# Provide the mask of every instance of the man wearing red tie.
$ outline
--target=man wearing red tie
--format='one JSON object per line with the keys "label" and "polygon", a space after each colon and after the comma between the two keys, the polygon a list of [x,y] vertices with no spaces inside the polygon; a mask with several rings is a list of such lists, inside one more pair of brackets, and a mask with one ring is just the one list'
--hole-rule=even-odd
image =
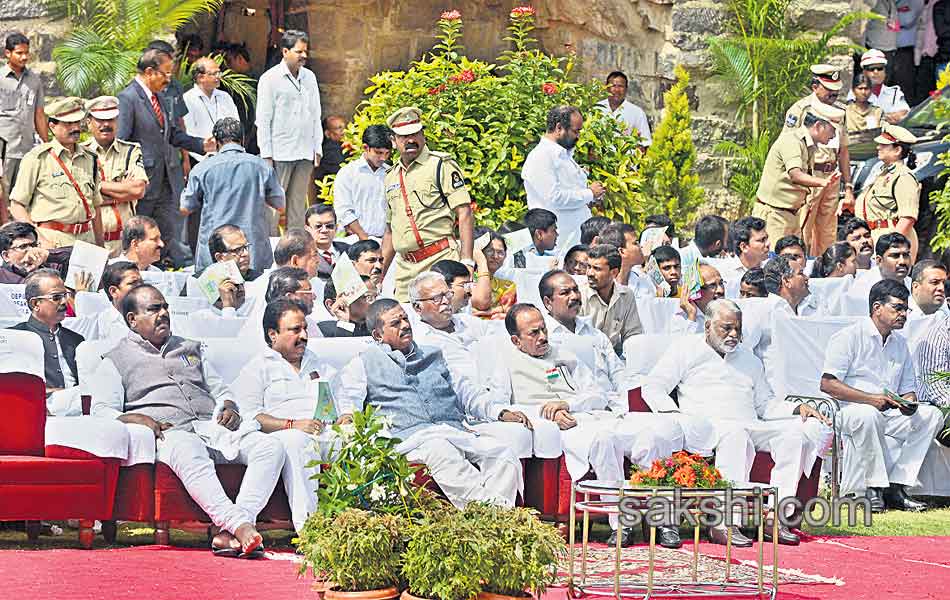
{"label": "man wearing red tie", "polygon": [[119,95],[119,116],[116,137],[140,144],[143,152],[144,164],[149,183],[144,197],[138,203],[136,212],[153,218],[157,221],[169,255],[177,267],[191,260],[191,252],[182,239],[182,224],[178,209],[179,198],[185,182],[179,148],[201,154],[214,151],[216,147],[213,138],[203,140],[188,135],[179,129],[159,94],[171,80],[174,67],[171,55],[159,49],[147,49],[137,63],[137,76]]}
{"label": "man wearing red tie", "polygon": [[336,214],[332,206],[323,204],[315,204],[308,209],[305,215],[306,228],[313,238],[318,259],[317,276],[323,279],[328,279],[340,255],[346,252],[349,245],[342,242],[334,241],[337,229],[337,219]]}

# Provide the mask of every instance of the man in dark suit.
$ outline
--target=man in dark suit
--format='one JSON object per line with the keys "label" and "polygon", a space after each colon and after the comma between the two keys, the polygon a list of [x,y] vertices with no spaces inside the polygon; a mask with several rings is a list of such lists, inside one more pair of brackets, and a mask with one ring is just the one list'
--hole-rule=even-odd
{"label": "man in dark suit", "polygon": [[313,238],[318,259],[317,270],[317,276],[324,280],[328,280],[338,257],[347,251],[349,245],[342,242],[334,241],[337,229],[337,218],[333,207],[325,204],[315,204],[310,206],[305,214],[306,228]]}
{"label": "man in dark suit", "polygon": [[179,198],[185,182],[180,153],[175,147],[202,154],[216,150],[212,137],[205,140],[190,136],[180,129],[161,91],[167,87],[174,69],[172,56],[160,49],[147,49],[137,63],[137,76],[118,96],[120,108],[116,138],[141,144],[145,168],[149,182],[144,198],[138,201],[136,212],[153,218],[157,221],[169,255],[176,266],[183,266],[191,257],[191,252],[182,239],[182,218],[178,211]]}
{"label": "man in dark suit", "polygon": [[339,296],[332,280],[327,281],[324,288],[324,304],[328,311],[338,319],[328,320],[319,322],[318,327],[323,337],[353,337],[370,336],[366,323],[366,315],[371,304],[376,300],[377,290],[369,276],[363,275],[361,277],[367,288],[367,293],[354,300]]}
{"label": "man in dark suit", "polygon": [[[75,357],[76,347],[85,340],[82,335],[61,326],[71,294],[67,289],[59,273],[52,269],[42,268],[33,272],[26,278],[24,295],[31,314],[29,320],[15,325],[11,329],[34,332],[41,338],[44,348],[44,372],[48,400],[56,393],[78,385],[78,373]],[[48,401],[48,413],[62,415],[82,413],[78,394],[69,395],[57,394],[58,398],[67,399]]]}

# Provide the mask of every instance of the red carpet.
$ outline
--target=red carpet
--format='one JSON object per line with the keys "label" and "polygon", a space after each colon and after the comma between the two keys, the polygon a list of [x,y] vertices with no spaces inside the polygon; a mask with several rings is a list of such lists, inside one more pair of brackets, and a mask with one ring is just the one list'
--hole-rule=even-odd
{"label": "red carpet", "polygon": [[[93,550],[0,551],[0,585],[5,597],[28,600],[88,600],[92,599],[141,600],[206,600],[265,597],[276,600],[282,599],[315,598],[309,590],[310,580],[296,580],[296,564],[283,560],[248,561],[215,558],[207,550],[147,546],[110,550]],[[848,538],[812,538],[798,547],[780,547],[780,568],[796,569],[808,575],[842,580],[845,585],[823,584],[792,584],[780,586],[778,598],[782,600],[836,600],[874,598],[917,600],[946,598],[950,587],[950,538],[876,537],[852,537]],[[709,556],[724,556],[724,547],[701,543],[701,552]],[[733,560],[754,560],[757,551],[753,548],[734,551]],[[547,593],[545,600],[564,600],[566,593],[561,587]]]}

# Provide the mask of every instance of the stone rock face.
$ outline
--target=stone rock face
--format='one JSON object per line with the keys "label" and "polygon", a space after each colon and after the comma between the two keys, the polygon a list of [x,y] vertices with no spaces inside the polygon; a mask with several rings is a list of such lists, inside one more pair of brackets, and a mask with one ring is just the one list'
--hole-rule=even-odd
{"label": "stone rock face", "polygon": [[0,4],[0,21],[5,20],[24,19],[43,17],[46,13],[43,3],[36,0],[3,0]]}

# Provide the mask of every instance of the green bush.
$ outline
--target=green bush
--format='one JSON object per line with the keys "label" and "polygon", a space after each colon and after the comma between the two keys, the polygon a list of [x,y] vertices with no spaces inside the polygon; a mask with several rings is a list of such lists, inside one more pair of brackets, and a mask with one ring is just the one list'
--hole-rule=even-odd
{"label": "green bush", "polygon": [[[438,42],[430,52],[406,71],[387,71],[375,75],[347,130],[347,139],[358,147],[360,134],[368,125],[381,123],[400,106],[417,106],[422,110],[428,147],[454,155],[468,178],[479,224],[497,227],[507,220],[518,219],[526,212],[524,188],[520,173],[526,156],[544,132],[547,112],[555,105],[572,104],[581,109],[586,121],[574,156],[582,166],[589,169],[591,180],[601,181],[608,190],[602,214],[636,224],[643,213],[636,200],[639,187],[637,137],[625,135],[618,122],[593,107],[595,103],[606,96],[602,83],[578,83],[571,80],[575,56],[557,57],[538,51],[530,32],[534,29],[534,9],[519,7],[512,10],[506,39],[512,46],[492,64],[466,57],[459,42],[463,24],[458,11],[444,13],[438,23]],[[331,179],[322,181],[321,199],[332,202]]]}

